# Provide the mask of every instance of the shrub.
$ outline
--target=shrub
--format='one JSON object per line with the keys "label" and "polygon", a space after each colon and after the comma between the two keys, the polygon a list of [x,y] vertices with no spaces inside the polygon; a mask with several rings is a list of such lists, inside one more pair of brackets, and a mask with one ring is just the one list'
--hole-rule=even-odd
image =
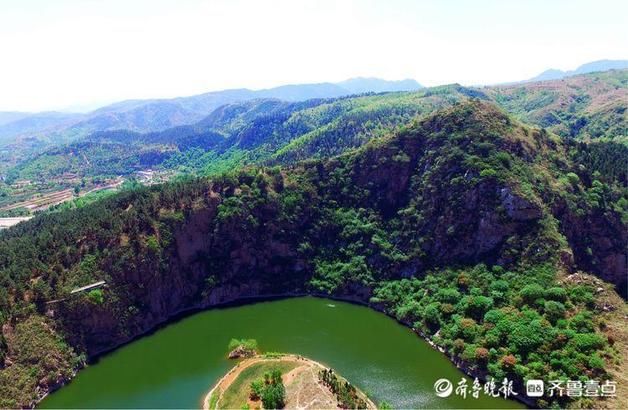
{"label": "shrub", "polygon": [[487,311],[491,309],[493,305],[493,299],[485,296],[472,296],[467,299],[467,313],[471,316],[477,319],[481,319]]}
{"label": "shrub", "polygon": [[234,339],[231,339],[228,345],[228,350],[232,351],[233,350],[239,347],[241,347],[249,351],[256,351],[258,346],[256,339],[238,339],[232,338]]}
{"label": "shrub", "polygon": [[485,363],[487,362],[489,357],[489,350],[483,347],[479,347],[475,349],[475,358],[478,363]]}
{"label": "shrub", "polygon": [[569,289],[569,297],[572,302],[577,304],[579,303],[583,303],[587,305],[591,305],[594,301],[594,296],[592,290],[586,286],[579,285],[573,287]]}
{"label": "shrub", "polygon": [[460,300],[461,296],[460,292],[456,289],[452,288],[443,288],[439,289],[435,296],[440,302],[445,303],[456,304]]}
{"label": "shrub", "polygon": [[597,354],[592,354],[588,361],[588,365],[593,369],[598,370],[603,370],[605,365],[605,363],[603,359]]}
{"label": "shrub", "polygon": [[575,186],[579,184],[580,180],[580,179],[577,174],[573,173],[574,172],[570,172],[566,174],[567,179],[571,185],[575,187]]}
{"label": "shrub", "polygon": [[504,356],[500,361],[501,366],[504,370],[511,371],[512,371],[517,363],[517,361],[516,357],[511,354]]}
{"label": "shrub", "polygon": [[156,253],[159,252],[160,248],[159,242],[157,238],[153,235],[151,235],[147,237],[146,241],[146,245],[148,249],[152,252]]}
{"label": "shrub", "polygon": [[445,315],[450,315],[455,312],[455,308],[452,304],[448,303],[444,303],[440,305],[440,311]]}
{"label": "shrub", "polygon": [[497,280],[493,282],[492,282],[489,288],[492,291],[502,292],[504,293],[508,291],[509,289],[509,283],[505,280]]}
{"label": "shrub", "polygon": [[566,301],[567,297],[567,293],[565,289],[561,287],[553,287],[548,289],[545,293],[545,298],[551,300],[562,302]]}
{"label": "shrub", "polygon": [[520,290],[519,294],[526,303],[531,304],[544,297],[544,288],[537,284],[529,284],[524,287]]}
{"label": "shrub", "polygon": [[575,334],[570,343],[578,352],[588,352],[592,350],[599,349],[603,347],[605,343],[604,339],[600,336],[594,333],[579,333]]}
{"label": "shrub", "polygon": [[285,388],[282,381],[282,372],[276,369],[265,373],[262,380],[258,380],[251,383],[249,397],[252,399],[257,398],[261,398],[264,408],[269,409],[279,409],[284,407],[285,403]]}
{"label": "shrub", "polygon": [[102,290],[100,289],[92,289],[87,295],[88,300],[92,303],[97,305],[101,305],[104,301],[104,294]]}
{"label": "shrub", "polygon": [[480,177],[485,178],[495,177],[497,175],[497,171],[491,168],[485,168],[487,169],[483,169],[480,173]]}
{"label": "shrub", "polygon": [[463,339],[455,339],[453,343],[453,349],[455,353],[460,354],[465,348],[465,343]]}
{"label": "shrub", "polygon": [[544,308],[545,314],[548,320],[552,323],[556,323],[560,319],[564,318],[566,309],[562,303],[551,300],[552,301],[546,301]]}
{"label": "shrub", "polygon": [[250,392],[249,396],[251,400],[258,400],[261,398],[264,387],[264,382],[261,380],[256,380],[251,383],[250,388]]}
{"label": "shrub", "polygon": [[435,302],[425,307],[424,314],[424,319],[427,325],[434,327],[440,326],[440,308],[439,310],[440,304]]}
{"label": "shrub", "polygon": [[508,337],[511,348],[515,351],[523,355],[526,355],[538,347],[543,343],[544,339],[543,335],[547,333],[541,324],[537,320],[527,323],[521,321],[515,324],[512,331]]}
{"label": "shrub", "polygon": [[489,311],[484,315],[484,322],[493,323],[491,324],[496,324],[506,316],[501,310],[498,310],[494,309]]}
{"label": "shrub", "polygon": [[593,315],[589,312],[580,312],[573,316],[569,321],[569,328],[577,332],[582,333],[586,333],[593,332],[594,330]]}
{"label": "shrub", "polygon": [[460,320],[460,328],[463,336],[465,340],[470,341],[474,341],[477,337],[479,330],[474,319],[468,318],[464,318]]}

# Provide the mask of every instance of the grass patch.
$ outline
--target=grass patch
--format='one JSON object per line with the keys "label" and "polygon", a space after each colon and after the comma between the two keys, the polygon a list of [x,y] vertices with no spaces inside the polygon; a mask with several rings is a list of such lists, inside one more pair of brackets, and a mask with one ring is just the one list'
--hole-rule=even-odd
{"label": "grass patch", "polygon": [[212,394],[209,401],[209,409],[215,409],[217,404],[217,402],[221,392],[221,390],[220,388],[216,388],[216,389]]}
{"label": "grass patch", "polygon": [[249,395],[251,382],[259,379],[263,377],[264,373],[276,369],[280,370],[284,374],[300,365],[298,362],[283,362],[269,361],[254,364],[242,371],[238,376],[227,388],[223,394],[222,399],[219,404],[219,408],[224,409],[238,409],[246,404]]}

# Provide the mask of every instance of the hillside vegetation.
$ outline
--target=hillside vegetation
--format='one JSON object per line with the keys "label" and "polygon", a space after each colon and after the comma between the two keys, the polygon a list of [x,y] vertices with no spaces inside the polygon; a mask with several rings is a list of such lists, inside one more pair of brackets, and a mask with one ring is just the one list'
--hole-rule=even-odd
{"label": "hillside vegetation", "polygon": [[626,103],[628,99],[628,69],[583,75],[560,80],[476,89],[454,85],[437,87],[411,92],[388,93],[328,99],[314,99],[303,102],[288,102],[271,99],[261,99],[223,105],[196,124],[176,127],[157,132],[141,133],[130,130],[98,132],[87,137],[86,141],[51,149],[17,164],[6,172],[8,182],[22,179],[43,181],[67,171],[82,177],[102,177],[114,174],[129,175],[140,169],[153,168],[205,175],[215,174],[245,164],[286,164],[305,159],[329,157],[363,145],[452,104],[472,98],[494,102],[526,123],[541,126],[567,139],[580,141],[601,140],[624,144],[628,137]]}
{"label": "hillside vegetation", "polygon": [[573,138],[587,140],[603,137],[615,139],[625,139],[628,135],[628,108],[626,102],[628,98],[628,69],[599,72],[552,81],[544,81],[522,85],[500,86],[488,88],[484,90],[495,102],[524,121],[541,126],[566,138]]}
{"label": "hillside vegetation", "polygon": [[[596,274],[625,292],[628,197],[620,172],[623,151],[568,143],[542,129],[528,127],[486,101],[449,102],[434,113],[402,125],[386,118],[412,116],[443,99],[421,94],[368,96],[325,102],[290,113],[291,104],[273,103],[277,113],[263,119],[272,131],[262,144],[245,131],[230,135],[234,145],[249,144],[269,163],[299,149],[271,152],[291,123],[293,127],[320,129],[321,118],[343,118],[326,122],[331,141],[354,148],[331,158],[311,159],[283,166],[253,166],[225,173],[125,191],[79,208],[43,214],[0,234],[0,305],[3,334],[2,351],[4,367],[0,372],[0,407],[27,405],[37,398],[33,385],[45,390],[63,382],[84,356],[93,356],[142,334],[182,310],[209,306],[243,297],[299,291],[370,301],[419,331],[457,360],[463,360],[471,373],[514,378],[520,391],[524,379],[550,375],[560,378],[611,378],[625,347],[611,335],[612,323],[604,322],[608,304],[600,305],[600,297],[614,293],[598,279],[574,281],[570,274],[580,270]],[[365,111],[374,119],[366,134],[382,136],[354,143],[364,128],[349,126],[352,114]],[[104,279],[104,288],[70,296],[71,289]],[[405,112],[387,105],[388,98],[409,99]],[[28,335],[29,343],[18,344],[14,335]],[[58,359],[53,362],[32,359],[48,357],[51,350]],[[241,121],[244,131],[257,119]],[[579,404],[599,407],[586,397]],[[304,140],[300,148],[325,137]],[[247,108],[231,118],[246,116]],[[29,355],[18,353],[26,345]],[[216,114],[216,125],[224,116]]]}

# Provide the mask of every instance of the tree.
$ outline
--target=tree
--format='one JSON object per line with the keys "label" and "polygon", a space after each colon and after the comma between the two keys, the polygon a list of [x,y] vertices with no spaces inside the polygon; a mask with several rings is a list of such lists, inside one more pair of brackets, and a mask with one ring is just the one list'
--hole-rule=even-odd
{"label": "tree", "polygon": [[259,400],[262,396],[262,395],[264,388],[264,382],[261,380],[254,380],[250,385],[250,391],[251,389],[249,396],[251,400]]}
{"label": "tree", "polygon": [[467,313],[474,318],[479,320],[483,317],[485,313],[491,309],[493,305],[493,299],[485,296],[471,296],[466,299],[467,307]]}
{"label": "tree", "polygon": [[257,400],[261,399],[265,409],[277,409],[285,407],[285,388],[283,384],[281,371],[277,369],[274,369],[265,373],[261,379],[253,381],[250,385],[249,399],[253,400]]}
{"label": "tree", "polygon": [[535,320],[527,323],[523,320],[520,320],[513,325],[513,329],[508,337],[509,343],[513,351],[525,356],[530,352],[539,347],[544,342],[544,337],[547,333],[547,329],[542,326],[539,320]]}
{"label": "tree", "polygon": [[283,384],[284,383],[274,384],[275,385],[266,386],[263,392],[262,397],[262,402],[265,409],[279,409],[285,407],[285,388]]}

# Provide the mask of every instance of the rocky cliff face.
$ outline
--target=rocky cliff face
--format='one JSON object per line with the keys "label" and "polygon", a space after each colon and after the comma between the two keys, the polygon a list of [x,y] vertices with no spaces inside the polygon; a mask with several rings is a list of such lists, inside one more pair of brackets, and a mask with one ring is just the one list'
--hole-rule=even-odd
{"label": "rocky cliff face", "polygon": [[[132,269],[126,270],[123,277],[115,279],[106,291],[113,301],[100,306],[77,301],[64,303],[55,314],[64,324],[71,344],[86,350],[89,355],[95,355],[129,341],[182,312],[193,309],[200,309],[251,297],[303,291],[303,281],[296,282],[285,277],[302,263],[296,256],[295,245],[273,237],[272,229],[256,237],[257,241],[253,242],[245,237],[246,233],[233,227],[219,236],[214,233],[217,201],[210,207],[193,212],[175,231],[175,240],[162,267],[140,262]],[[275,277],[280,280],[272,280],[268,277]]]}
{"label": "rocky cliff face", "polygon": [[574,256],[575,266],[582,270],[594,273],[606,281],[614,284],[618,293],[625,298],[628,297],[628,274],[626,245],[628,241],[628,231],[617,214],[610,212],[602,212],[596,211],[578,215],[571,211],[562,203],[558,203],[555,210],[557,216],[561,222],[561,228],[568,240]]}
{"label": "rocky cliff face", "polygon": [[[573,253],[574,268],[591,270],[620,287],[625,285],[625,255],[620,252],[627,236],[618,218],[608,214],[592,214],[584,218],[576,216],[556,202],[553,209],[538,196],[522,194],[515,174],[508,176],[516,166],[533,166],[540,156],[530,153],[550,149],[553,142],[536,133],[527,138],[527,130],[510,122],[503,114],[478,102],[438,118],[428,120],[418,128],[404,132],[380,145],[373,145],[343,158],[307,164],[294,169],[294,173],[306,175],[300,184],[313,184],[309,198],[292,218],[284,218],[280,197],[288,189],[282,181],[269,189],[275,192],[263,201],[244,196],[240,205],[251,212],[221,220],[221,208],[233,197],[243,196],[238,186],[222,187],[211,186],[203,195],[203,205],[194,207],[175,228],[172,243],[164,250],[159,262],[140,258],[126,264],[125,270],[112,277],[111,302],[99,307],[83,303],[67,303],[56,314],[67,328],[71,343],[95,354],[114,347],[150,330],[182,311],[207,307],[248,297],[312,291],[307,284],[317,270],[317,255],[301,250],[303,241],[322,249],[338,232],[315,229],[321,217],[320,210],[332,203],[336,206],[373,208],[384,220],[398,221],[401,231],[397,245],[409,254],[418,245],[419,252],[403,263],[384,265],[380,258],[370,257],[369,263],[372,269],[385,269],[387,279],[419,274],[432,267],[465,264],[485,263],[511,266],[525,260],[529,263],[539,263],[557,258],[557,251],[565,246],[556,238],[565,234]],[[348,281],[336,290],[336,294],[366,302],[370,296],[370,286]],[[470,161],[500,153],[510,164],[498,172],[486,172]],[[103,269],[111,272],[116,261],[112,258],[103,260]],[[253,180],[243,182],[245,191],[254,186]],[[560,231],[551,224],[554,216],[560,221]]]}

